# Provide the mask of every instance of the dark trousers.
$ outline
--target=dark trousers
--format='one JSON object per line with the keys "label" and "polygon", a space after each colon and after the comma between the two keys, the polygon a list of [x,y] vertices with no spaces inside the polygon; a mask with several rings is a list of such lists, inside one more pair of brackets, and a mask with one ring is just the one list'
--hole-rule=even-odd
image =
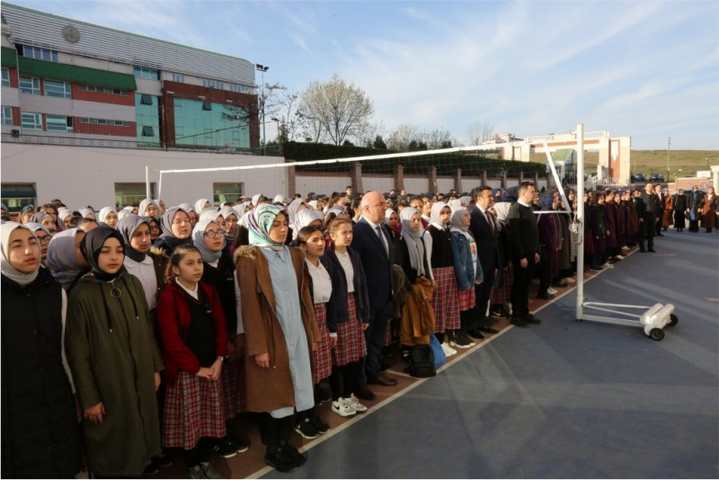
{"label": "dark trousers", "polygon": [[386,308],[380,309],[373,317],[370,321],[369,326],[365,332],[365,337],[367,349],[367,355],[365,359],[365,371],[367,379],[374,379],[379,375],[383,368],[382,362],[387,324],[391,316],[392,311],[390,302]]}
{"label": "dark trousers", "polygon": [[656,219],[656,229],[655,234],[660,236],[661,232],[663,223],[663,210],[660,210]]}
{"label": "dark trousers", "polygon": [[534,253],[527,258],[528,264],[526,268],[522,268],[519,259],[513,259],[513,281],[511,293],[511,299],[513,312],[513,316],[519,318],[526,318],[529,314],[529,287],[534,271]]}
{"label": "dark trousers", "polygon": [[356,362],[352,362],[343,366],[335,366],[331,375],[332,393],[332,397],[335,401],[342,397],[347,398],[358,391],[359,387],[363,384],[364,380],[362,366],[362,360]]}
{"label": "dark trousers", "polygon": [[551,281],[551,275],[550,252],[548,248],[542,247],[540,255],[541,255],[540,262],[537,266],[539,270],[538,274],[540,281],[539,289],[538,293],[541,294],[546,293],[550,285]]}
{"label": "dark trousers", "polygon": [[483,327],[490,326],[489,318],[487,315],[487,306],[489,302],[495,278],[495,265],[482,264],[483,276],[483,281],[480,285],[475,285],[476,307],[475,306],[476,318],[478,319],[479,325]]}
{"label": "dark trousers", "polygon": [[640,232],[639,241],[640,251],[645,251],[645,241],[647,242],[646,245],[649,250],[653,250],[653,239],[655,232],[656,218],[653,213],[648,213],[644,215],[644,220],[640,226]]}

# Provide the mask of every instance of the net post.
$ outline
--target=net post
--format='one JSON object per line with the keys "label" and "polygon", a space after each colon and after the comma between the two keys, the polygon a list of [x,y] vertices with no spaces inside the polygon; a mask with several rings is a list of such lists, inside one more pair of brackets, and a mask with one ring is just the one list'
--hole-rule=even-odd
{"label": "net post", "polygon": [[577,207],[576,217],[579,228],[578,235],[579,240],[577,255],[577,273],[576,318],[579,320],[583,319],[584,287],[584,188],[584,127],[582,123],[578,123],[576,131],[577,147],[577,164],[576,171],[577,185],[576,189]]}
{"label": "net post", "polygon": [[164,171],[160,170],[159,175],[158,185],[157,198],[158,202],[161,201],[162,197],[162,183],[163,175]]}
{"label": "net post", "polygon": [[149,166],[145,164],[145,174],[146,194],[146,198],[149,199],[151,198],[151,192],[149,176]]}

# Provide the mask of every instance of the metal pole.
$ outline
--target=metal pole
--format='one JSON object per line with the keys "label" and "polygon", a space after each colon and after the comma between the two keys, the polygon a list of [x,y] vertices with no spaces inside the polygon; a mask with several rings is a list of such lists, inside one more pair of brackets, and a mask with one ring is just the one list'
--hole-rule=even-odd
{"label": "metal pole", "polygon": [[577,208],[576,217],[579,230],[578,235],[579,240],[577,255],[577,275],[576,318],[579,320],[583,319],[584,287],[584,186],[584,127],[582,123],[578,123],[576,132],[577,144],[577,167],[576,171],[577,181],[577,189],[576,193],[577,203]]}
{"label": "metal pole", "polygon": [[151,199],[151,192],[149,176],[149,167],[147,164],[145,167],[145,173],[146,193],[146,197],[147,199]]}
{"label": "metal pole", "polygon": [[160,171],[159,174],[158,187],[157,198],[158,202],[161,201],[162,197],[161,195],[162,193],[162,185],[163,171]]}

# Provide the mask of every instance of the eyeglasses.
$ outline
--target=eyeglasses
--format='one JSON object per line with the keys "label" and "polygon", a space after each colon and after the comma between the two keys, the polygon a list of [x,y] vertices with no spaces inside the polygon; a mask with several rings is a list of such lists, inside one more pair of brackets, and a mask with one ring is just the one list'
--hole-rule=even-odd
{"label": "eyeglasses", "polygon": [[49,242],[51,238],[49,235],[45,235],[41,236],[40,235],[36,235],[36,237],[40,243],[49,243]]}
{"label": "eyeglasses", "polygon": [[188,220],[183,220],[185,219],[181,220],[173,221],[172,225],[179,225],[188,224],[192,223]]}
{"label": "eyeglasses", "polygon": [[206,230],[204,233],[205,236],[212,238],[219,238],[223,236],[224,236],[225,232],[224,230]]}

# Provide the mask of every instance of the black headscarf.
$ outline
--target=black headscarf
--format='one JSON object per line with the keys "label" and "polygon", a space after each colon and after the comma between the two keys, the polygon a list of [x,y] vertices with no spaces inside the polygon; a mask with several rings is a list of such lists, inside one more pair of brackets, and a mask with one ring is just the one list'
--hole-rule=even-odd
{"label": "black headscarf", "polygon": [[131,245],[131,240],[135,232],[140,225],[145,224],[149,227],[149,218],[144,218],[134,214],[126,214],[118,223],[117,230],[123,238],[125,247],[125,255],[137,262],[141,262],[145,259],[146,254],[135,249]]}
{"label": "black headscarf", "polygon": [[119,241],[121,245],[124,244],[123,237],[117,230],[105,225],[99,225],[98,227],[88,232],[84,238],[81,246],[82,252],[87,262],[90,266],[92,272],[96,278],[102,281],[108,282],[113,280],[125,272],[124,266],[119,270],[113,274],[108,273],[100,269],[98,262],[98,258],[105,243],[109,238],[115,238]]}

